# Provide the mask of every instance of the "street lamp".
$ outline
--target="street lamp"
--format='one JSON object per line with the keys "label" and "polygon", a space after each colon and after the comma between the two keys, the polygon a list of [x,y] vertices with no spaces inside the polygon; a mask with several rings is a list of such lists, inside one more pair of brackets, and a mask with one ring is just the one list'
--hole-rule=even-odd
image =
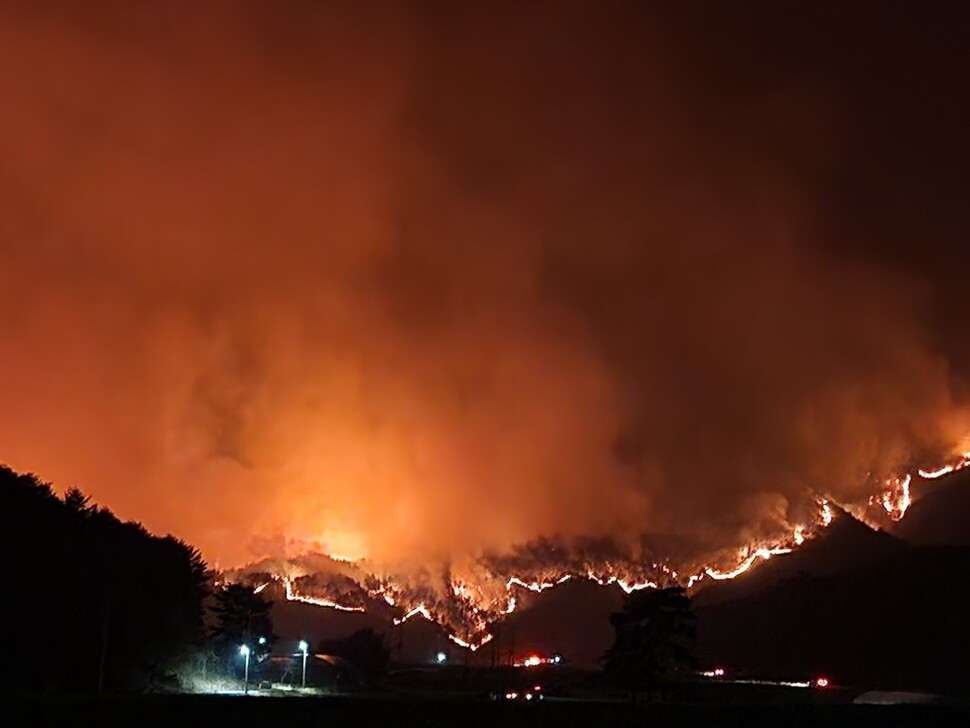
{"label": "street lamp", "polygon": [[245,657],[244,680],[244,694],[248,694],[248,677],[249,669],[250,649],[247,644],[240,647],[240,654]]}
{"label": "street lamp", "polygon": [[302,653],[302,688],[305,689],[306,685],[306,665],[308,650],[308,644],[305,640],[301,640],[298,646]]}

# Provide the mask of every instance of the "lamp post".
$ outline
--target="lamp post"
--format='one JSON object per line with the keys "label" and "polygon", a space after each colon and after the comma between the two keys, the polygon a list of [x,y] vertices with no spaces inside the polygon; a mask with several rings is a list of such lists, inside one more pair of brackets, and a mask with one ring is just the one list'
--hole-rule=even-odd
{"label": "lamp post", "polygon": [[308,644],[305,640],[301,640],[298,646],[302,653],[302,688],[305,689],[306,685],[306,669],[308,650]]}
{"label": "lamp post", "polygon": [[247,644],[240,647],[240,654],[244,656],[245,660],[244,677],[244,694],[248,694],[248,677],[249,669],[250,649]]}

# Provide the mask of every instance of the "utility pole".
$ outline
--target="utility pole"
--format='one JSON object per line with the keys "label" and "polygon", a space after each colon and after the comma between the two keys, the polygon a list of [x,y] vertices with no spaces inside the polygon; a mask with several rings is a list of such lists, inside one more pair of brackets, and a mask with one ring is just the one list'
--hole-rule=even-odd
{"label": "utility pole", "polygon": [[301,685],[304,690],[306,687],[306,670],[308,651],[308,643],[304,640],[300,640],[299,647],[302,652],[302,678]]}

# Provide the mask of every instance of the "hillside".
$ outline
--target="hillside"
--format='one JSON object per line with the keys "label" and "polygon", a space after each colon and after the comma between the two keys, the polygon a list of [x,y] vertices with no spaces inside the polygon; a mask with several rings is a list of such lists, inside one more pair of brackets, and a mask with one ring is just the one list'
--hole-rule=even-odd
{"label": "hillside", "polygon": [[779,582],[798,577],[825,577],[868,568],[902,556],[909,549],[909,545],[887,533],[873,529],[841,510],[836,510],[833,523],[827,528],[821,530],[818,535],[789,554],[774,557],[767,562],[761,563],[739,578],[725,581],[705,580],[694,598],[695,606],[706,605],[735,600],[767,590]]}
{"label": "hillside", "polygon": [[897,558],[868,568],[826,576],[799,576],[777,582],[766,590],[732,601],[697,606],[699,655],[705,665],[722,665],[731,673],[804,680],[821,673],[841,684],[887,688],[965,691],[970,672],[965,656],[970,648],[970,633],[964,628],[968,590],[964,576],[970,573],[970,548],[928,548],[910,548]]}
{"label": "hillside", "polygon": [[957,545],[970,546],[970,469],[966,469],[937,480],[919,482],[921,496],[912,506],[906,516],[893,530],[898,537],[914,544],[925,545]]}

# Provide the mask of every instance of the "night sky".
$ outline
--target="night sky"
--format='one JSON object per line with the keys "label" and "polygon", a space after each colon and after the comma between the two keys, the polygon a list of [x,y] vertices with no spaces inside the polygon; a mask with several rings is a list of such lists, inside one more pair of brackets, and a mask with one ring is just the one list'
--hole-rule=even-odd
{"label": "night sky", "polygon": [[631,542],[644,533],[674,534],[715,549],[790,530],[822,495],[863,502],[878,479],[943,459],[970,443],[970,349],[965,334],[970,189],[969,12],[964,2],[523,3],[276,2],[3,4],[0,21],[0,462],[86,492],[121,515],[189,540],[221,566],[308,547],[381,561],[457,559],[546,536],[600,536]]}

